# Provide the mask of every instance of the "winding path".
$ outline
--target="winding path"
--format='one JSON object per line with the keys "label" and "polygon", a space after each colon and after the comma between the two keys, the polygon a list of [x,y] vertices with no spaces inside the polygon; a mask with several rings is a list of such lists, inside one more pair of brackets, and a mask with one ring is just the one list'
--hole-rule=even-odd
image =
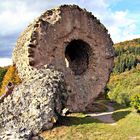
{"label": "winding path", "polygon": [[113,108],[111,103],[107,104],[109,105],[105,105],[108,109],[108,111],[107,112],[103,112],[99,113],[98,112],[96,113],[92,113],[86,114],[90,117],[92,117],[97,119],[103,122],[104,123],[108,123],[112,125],[116,125],[116,123],[114,119],[113,120],[112,115],[114,112],[114,108]]}

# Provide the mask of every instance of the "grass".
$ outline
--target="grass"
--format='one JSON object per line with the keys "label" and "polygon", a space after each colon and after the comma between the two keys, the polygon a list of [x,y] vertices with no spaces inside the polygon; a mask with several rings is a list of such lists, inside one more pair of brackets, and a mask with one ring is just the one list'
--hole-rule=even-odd
{"label": "grass", "polygon": [[140,115],[133,111],[132,110],[131,108],[122,108],[124,109],[119,109],[114,112],[113,117],[115,121],[116,119],[116,125],[112,125],[103,123],[97,120],[90,117],[87,117],[83,114],[74,114],[65,118],[64,117],[61,121],[61,125],[58,126],[51,130],[42,133],[42,136],[47,140],[139,140],[140,138]]}

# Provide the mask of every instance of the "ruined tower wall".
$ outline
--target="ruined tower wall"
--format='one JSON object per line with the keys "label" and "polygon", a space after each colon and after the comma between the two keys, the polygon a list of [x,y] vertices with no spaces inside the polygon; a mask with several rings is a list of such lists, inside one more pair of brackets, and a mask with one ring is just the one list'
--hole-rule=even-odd
{"label": "ruined tower wall", "polygon": [[16,48],[14,49],[13,56],[13,61],[17,68],[20,76],[24,80],[26,80],[32,71],[32,69],[38,69],[42,68],[46,64],[50,67],[54,67],[55,69],[60,71],[64,73],[65,80],[67,85],[69,96],[66,106],[69,109],[74,112],[85,111],[88,107],[103,90],[108,80],[111,71],[113,66],[113,61],[114,51],[112,47],[113,43],[108,32],[105,27],[101,24],[99,20],[90,13],[76,6],[64,5],[60,7],[55,9],[49,10],[42,14],[42,15],[26,28],[26,30],[22,33],[17,42]]}

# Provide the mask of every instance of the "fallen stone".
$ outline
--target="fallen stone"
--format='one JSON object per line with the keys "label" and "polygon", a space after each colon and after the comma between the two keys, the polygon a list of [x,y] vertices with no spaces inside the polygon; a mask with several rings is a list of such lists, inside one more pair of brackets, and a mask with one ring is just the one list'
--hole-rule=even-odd
{"label": "fallen stone", "polygon": [[61,115],[65,103],[67,98],[67,93],[65,88],[65,84],[63,76],[63,74],[57,71],[52,69],[48,69],[44,68],[44,69],[37,70],[33,70],[31,75],[29,76],[27,81],[23,81],[20,85],[14,88],[13,93],[6,98],[4,100],[0,105],[0,125],[5,129],[1,132],[0,137],[2,140],[6,140],[8,138],[11,140],[16,140],[16,139],[20,140],[25,140],[29,139],[32,135],[36,135],[40,132],[46,130],[51,129],[58,119],[58,116]]}

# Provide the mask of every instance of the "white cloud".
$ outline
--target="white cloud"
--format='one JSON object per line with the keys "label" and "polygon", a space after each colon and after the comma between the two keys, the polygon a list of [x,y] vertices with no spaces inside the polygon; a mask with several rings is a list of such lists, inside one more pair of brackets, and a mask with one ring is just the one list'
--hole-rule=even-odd
{"label": "white cloud", "polygon": [[[87,10],[92,12],[97,18],[101,20],[102,23],[106,26],[109,31],[114,42],[117,42],[125,40],[132,39],[136,37],[140,37],[140,35],[135,33],[138,27],[137,26],[137,22],[138,24],[140,14],[135,15],[130,11],[126,10],[120,11],[121,10],[114,11],[111,9],[111,5],[117,4],[117,2],[122,0],[66,0],[68,1],[62,0],[0,0],[0,36],[15,35],[19,35],[20,32],[24,30],[25,27],[33,20],[37,17],[44,11],[53,7],[55,7],[61,4],[76,4],[83,8],[86,8]],[[8,40],[6,40],[10,42],[9,44],[15,43],[16,42],[11,42]]]}
{"label": "white cloud", "polygon": [[106,21],[105,24],[109,31],[111,35],[113,40],[115,41],[113,42],[118,42],[131,39],[138,37],[140,37],[140,34],[136,34],[137,26],[136,28],[137,20],[132,18],[131,16],[130,18],[131,15],[129,11],[115,11],[117,12],[110,13],[110,17],[106,20],[110,20],[108,21]]}
{"label": "white cloud", "polygon": [[12,60],[9,58],[0,58],[0,65],[1,67],[11,65],[12,64]]}
{"label": "white cloud", "polygon": [[120,11],[121,10],[115,11],[114,12],[111,8],[111,4],[114,4],[120,1],[121,0],[94,0],[96,1],[91,1],[88,3],[87,1],[86,8],[91,11],[92,11],[93,14],[99,18],[101,22],[105,25],[111,35],[112,38],[114,42],[118,42],[126,40],[133,39],[139,37],[140,37],[140,34],[137,34],[136,32],[138,29],[138,27],[136,26],[139,21],[139,18],[140,14],[136,14],[131,12],[133,11],[126,10]]}
{"label": "white cloud", "polygon": [[5,0],[7,1],[2,1],[0,7],[1,8],[3,9],[0,12],[0,22],[1,30],[0,34],[3,35],[7,35],[8,33],[8,35],[12,34],[17,33],[24,29],[27,24],[31,21],[37,16],[38,12],[37,10],[32,11],[32,9],[30,9],[28,3],[20,1],[20,0],[19,1],[15,0],[11,1]]}

